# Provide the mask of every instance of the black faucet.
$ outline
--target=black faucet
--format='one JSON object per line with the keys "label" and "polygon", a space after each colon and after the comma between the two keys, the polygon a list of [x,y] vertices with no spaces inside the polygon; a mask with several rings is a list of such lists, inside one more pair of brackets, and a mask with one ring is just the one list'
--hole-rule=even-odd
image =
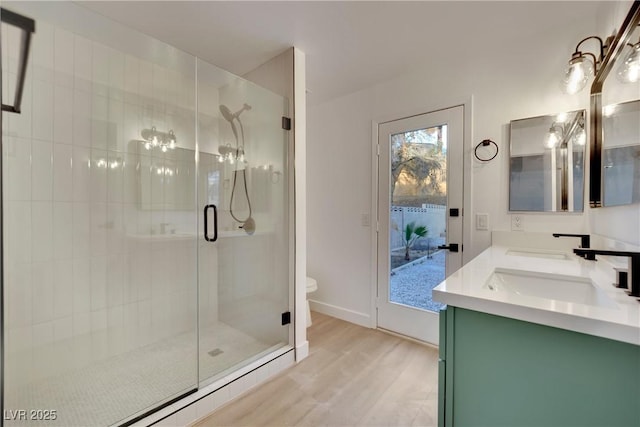
{"label": "black faucet", "polygon": [[580,248],[572,250],[575,254],[589,260],[595,260],[595,255],[620,256],[624,256],[629,258],[628,278],[628,282],[630,285],[630,295],[636,297],[640,297],[640,252],[620,251],[607,250],[587,249]]}
{"label": "black faucet", "polygon": [[580,247],[583,248],[590,248],[590,235],[586,234],[571,234],[553,233],[553,237],[557,238],[562,237],[580,237],[581,239],[581,243]]}

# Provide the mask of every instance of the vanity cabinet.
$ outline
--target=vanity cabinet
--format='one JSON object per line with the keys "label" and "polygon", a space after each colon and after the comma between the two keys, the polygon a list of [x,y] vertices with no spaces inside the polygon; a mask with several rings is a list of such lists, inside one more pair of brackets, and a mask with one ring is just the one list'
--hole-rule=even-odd
{"label": "vanity cabinet", "polygon": [[636,427],[640,426],[640,346],[575,332],[451,306],[440,312],[439,413],[438,426],[443,427],[491,426],[496,427],[570,427]]}

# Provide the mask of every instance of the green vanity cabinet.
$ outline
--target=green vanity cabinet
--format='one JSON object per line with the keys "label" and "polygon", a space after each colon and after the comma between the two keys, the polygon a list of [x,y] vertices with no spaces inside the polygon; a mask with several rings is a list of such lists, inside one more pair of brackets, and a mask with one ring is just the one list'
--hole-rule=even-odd
{"label": "green vanity cabinet", "polygon": [[492,427],[640,427],[640,346],[570,331],[460,308],[449,306],[440,313],[439,427],[455,427],[481,426]]}

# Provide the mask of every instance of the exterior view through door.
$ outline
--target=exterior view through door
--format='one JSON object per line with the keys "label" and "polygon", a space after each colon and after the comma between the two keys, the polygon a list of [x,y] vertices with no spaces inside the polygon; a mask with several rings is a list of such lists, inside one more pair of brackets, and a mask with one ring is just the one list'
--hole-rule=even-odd
{"label": "exterior view through door", "polygon": [[432,300],[432,289],[462,265],[463,145],[463,128],[464,106],[459,106],[380,124],[378,128],[378,184],[377,323],[378,327],[433,344],[438,344],[438,312],[444,305]]}

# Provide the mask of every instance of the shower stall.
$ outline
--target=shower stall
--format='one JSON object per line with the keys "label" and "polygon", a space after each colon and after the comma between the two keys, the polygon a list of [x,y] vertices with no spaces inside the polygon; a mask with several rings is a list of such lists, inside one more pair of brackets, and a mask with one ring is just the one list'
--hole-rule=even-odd
{"label": "shower stall", "polygon": [[[7,426],[36,425],[85,426],[127,425],[210,384],[234,380],[234,374],[258,360],[270,360],[293,349],[293,240],[294,232],[292,139],[286,126],[289,100],[170,46],[108,20],[76,4],[3,2],[3,8],[29,16],[36,21],[25,81],[21,114],[3,113],[2,128],[3,299],[2,310],[2,425]],[[13,93],[20,42],[17,33],[2,27],[2,95]]]}

